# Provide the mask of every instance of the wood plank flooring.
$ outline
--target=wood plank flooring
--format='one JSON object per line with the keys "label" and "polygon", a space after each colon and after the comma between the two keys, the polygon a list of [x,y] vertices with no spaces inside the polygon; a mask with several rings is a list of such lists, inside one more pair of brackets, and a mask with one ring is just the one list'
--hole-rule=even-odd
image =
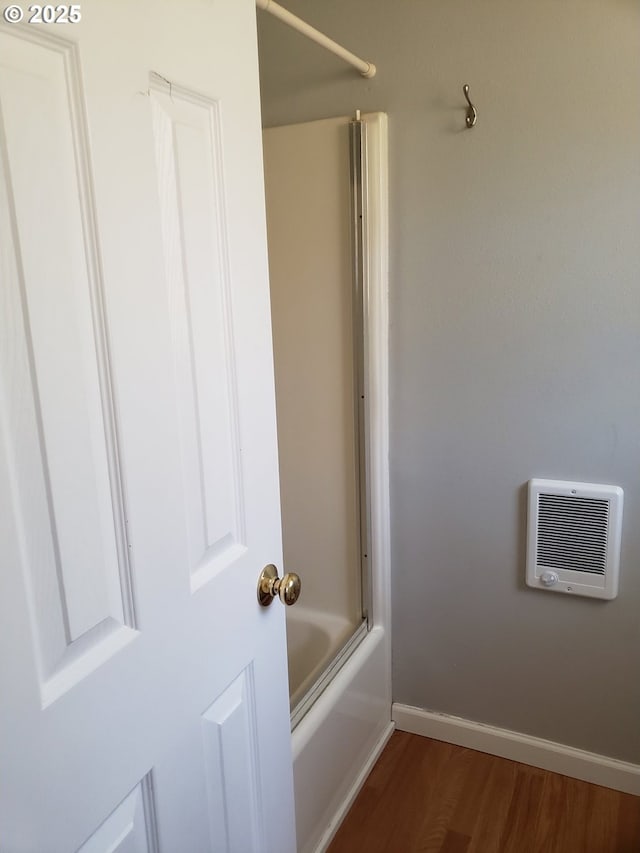
{"label": "wood plank flooring", "polygon": [[640,853],[640,798],[457,746],[402,732],[395,732],[377,762],[329,848],[328,853],[485,853]]}

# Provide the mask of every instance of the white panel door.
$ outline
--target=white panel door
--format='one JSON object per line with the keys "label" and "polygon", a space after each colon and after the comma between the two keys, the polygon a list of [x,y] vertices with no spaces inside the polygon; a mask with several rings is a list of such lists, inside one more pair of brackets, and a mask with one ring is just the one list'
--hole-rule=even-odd
{"label": "white panel door", "polygon": [[0,802],[0,848],[3,853],[107,853],[206,853],[212,851],[292,853],[295,847],[283,607],[260,608],[255,597],[258,574],[266,563],[281,564],[277,453],[263,201],[254,0],[138,0],[134,2],[85,2],[79,24],[11,23],[0,23]]}

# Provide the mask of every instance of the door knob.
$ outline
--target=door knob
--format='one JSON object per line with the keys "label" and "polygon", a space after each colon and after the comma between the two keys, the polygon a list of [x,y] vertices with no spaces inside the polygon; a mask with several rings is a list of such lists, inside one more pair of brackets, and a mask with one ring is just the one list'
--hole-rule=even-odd
{"label": "door knob", "polygon": [[301,588],[301,579],[296,573],[286,573],[281,580],[278,576],[278,569],[270,563],[262,571],[259,577],[257,592],[258,600],[261,606],[265,607],[269,606],[274,598],[278,596],[284,605],[293,605],[298,599]]}

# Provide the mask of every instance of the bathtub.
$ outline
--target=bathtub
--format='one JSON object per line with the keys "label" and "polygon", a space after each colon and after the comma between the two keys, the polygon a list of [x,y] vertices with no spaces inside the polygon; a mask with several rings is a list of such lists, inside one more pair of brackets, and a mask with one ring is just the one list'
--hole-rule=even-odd
{"label": "bathtub", "polygon": [[[331,671],[336,647],[353,635],[353,626],[346,620],[302,608],[287,614],[287,642],[291,667],[290,682],[293,708],[311,686],[314,696],[311,706],[293,728],[292,737],[297,843],[298,853],[320,853],[325,850],[391,733],[393,728],[390,718],[390,661],[388,637],[381,626],[368,631],[364,624],[351,642],[349,656]],[[329,673],[319,693],[313,686],[322,673]]]}
{"label": "bathtub", "polygon": [[297,606],[287,611],[286,622],[290,702],[293,713],[300,701],[326,671],[338,652],[345,644],[355,629],[347,618]]}

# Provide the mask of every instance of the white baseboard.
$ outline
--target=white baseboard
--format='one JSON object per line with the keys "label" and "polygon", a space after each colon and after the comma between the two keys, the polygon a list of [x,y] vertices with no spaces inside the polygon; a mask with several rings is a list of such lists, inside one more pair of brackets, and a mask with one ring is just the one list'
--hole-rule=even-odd
{"label": "white baseboard", "polygon": [[540,768],[599,785],[635,795],[640,795],[640,765],[632,764],[539,738],[455,717],[405,705],[394,703],[392,707],[392,717],[397,729],[462,746]]}
{"label": "white baseboard", "polygon": [[361,789],[373,767],[395,729],[395,724],[390,722],[374,746],[368,758],[321,838],[314,853],[325,853]]}

